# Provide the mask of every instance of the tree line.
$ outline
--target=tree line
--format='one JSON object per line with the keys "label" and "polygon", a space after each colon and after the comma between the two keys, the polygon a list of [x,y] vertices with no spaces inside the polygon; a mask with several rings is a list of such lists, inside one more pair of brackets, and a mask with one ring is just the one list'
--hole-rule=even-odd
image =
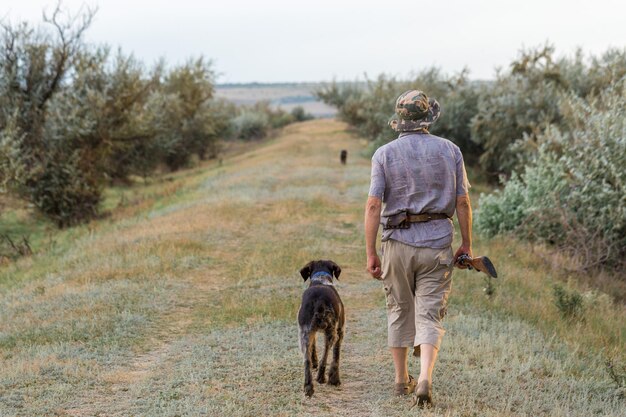
{"label": "tree line", "polygon": [[425,70],[406,80],[384,75],[364,83],[330,83],[319,90],[316,95],[325,102],[337,107],[339,116],[371,141],[371,151],[398,136],[388,126],[397,96],[408,89],[421,89],[441,103],[442,114],[430,132],[450,139],[462,149],[467,163],[482,171],[492,182],[502,181],[503,189],[481,197],[476,227],[488,235],[507,233],[555,246],[571,258],[572,268],[582,270],[597,268],[623,268],[626,257],[626,91],[626,49],[611,49],[599,56],[586,57],[580,49],[571,57],[556,57],[554,47],[546,46],[522,51],[506,70],[498,71],[494,81],[472,81],[466,71],[450,77],[435,67]]}
{"label": "tree line", "polygon": [[159,169],[177,170],[188,165],[193,158],[208,159],[218,155],[223,138],[253,139],[265,136],[269,130],[309,117],[300,107],[289,113],[271,108],[267,102],[250,107],[239,107],[215,98],[215,76],[211,62],[203,57],[195,58],[170,69],[163,60],[149,68],[132,56],[105,45],[88,45],[84,40],[84,33],[92,23],[96,9],[87,9],[71,16],[58,6],[53,12],[44,16],[44,25],[37,27],[24,23],[0,22],[0,187],[0,192],[10,193],[30,203],[60,227],[72,226],[98,216],[104,186],[113,183],[129,183],[132,176],[148,177]]}

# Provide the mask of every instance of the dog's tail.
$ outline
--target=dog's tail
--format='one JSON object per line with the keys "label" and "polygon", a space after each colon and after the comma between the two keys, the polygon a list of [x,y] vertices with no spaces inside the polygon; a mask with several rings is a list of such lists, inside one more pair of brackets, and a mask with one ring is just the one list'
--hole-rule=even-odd
{"label": "dog's tail", "polygon": [[313,317],[312,322],[313,327],[320,329],[325,329],[331,326],[334,315],[334,311],[327,306],[324,302],[318,301],[315,304]]}

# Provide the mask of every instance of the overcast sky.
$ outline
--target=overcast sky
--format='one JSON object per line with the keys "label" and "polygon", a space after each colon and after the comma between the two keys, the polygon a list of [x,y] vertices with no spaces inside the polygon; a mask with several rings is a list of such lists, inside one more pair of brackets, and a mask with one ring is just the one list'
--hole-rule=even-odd
{"label": "overcast sky", "polygon": [[[214,69],[220,74],[218,82],[259,82],[347,80],[362,79],[365,72],[372,78],[382,72],[400,76],[434,65],[441,67],[447,73],[455,73],[468,66],[471,78],[486,79],[494,77],[496,67],[505,67],[516,57],[520,48],[540,46],[548,41],[555,45],[558,55],[572,55],[578,45],[588,54],[599,54],[611,47],[626,47],[626,0],[533,0],[517,1],[495,0],[473,1],[468,0],[356,1],[328,0],[292,1],[280,0],[86,0],[63,0],[64,8],[75,12],[84,4],[98,7],[96,18],[86,36],[87,41],[115,46],[151,65],[161,56],[172,64],[184,62],[187,58],[202,55],[214,61]],[[40,23],[43,8],[51,10],[57,2],[48,0],[0,0],[0,18],[13,22],[25,20],[34,24]]]}

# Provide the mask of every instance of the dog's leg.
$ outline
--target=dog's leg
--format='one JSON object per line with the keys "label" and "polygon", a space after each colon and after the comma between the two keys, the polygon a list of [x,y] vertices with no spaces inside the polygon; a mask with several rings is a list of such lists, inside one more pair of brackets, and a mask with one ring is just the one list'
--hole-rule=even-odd
{"label": "dog's leg", "polygon": [[298,338],[300,350],[303,356],[306,356],[306,343],[305,337],[304,337],[307,331],[303,326],[299,326],[298,329]]}
{"label": "dog's leg", "polygon": [[327,329],[325,333],[325,343],[323,355],[321,361],[319,365],[317,376],[317,381],[320,383],[326,383],[326,378],[325,373],[328,355],[331,348],[335,339],[335,335],[334,331]]}
{"label": "dog's leg", "polygon": [[302,332],[300,341],[301,345],[304,349],[304,389],[305,395],[309,397],[313,395],[314,391],[312,380],[311,367],[311,341],[310,332],[306,331]]}
{"label": "dog's leg", "polygon": [[306,349],[309,344],[308,339],[305,339],[305,335],[312,339],[311,344],[311,360],[312,368],[315,369],[318,367],[318,361],[316,349],[316,336],[317,332],[311,332],[309,327],[298,326],[298,336],[301,353],[306,357]]}
{"label": "dog's leg", "polygon": [[317,332],[314,332],[310,337],[312,338],[311,349],[311,360],[313,370],[318,368],[318,360],[316,348],[316,338]]}
{"label": "dog's leg", "polygon": [[344,330],[341,326],[337,330],[337,336],[336,341],[333,348],[333,357],[331,365],[329,371],[329,384],[337,386],[341,384],[339,373],[340,354],[341,346],[344,334]]}

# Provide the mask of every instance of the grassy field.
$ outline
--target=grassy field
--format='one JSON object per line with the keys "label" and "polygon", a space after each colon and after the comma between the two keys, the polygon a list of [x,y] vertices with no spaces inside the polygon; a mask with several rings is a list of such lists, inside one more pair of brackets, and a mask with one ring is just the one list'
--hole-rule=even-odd
{"label": "grassy field", "polygon": [[[393,370],[386,344],[386,324],[382,286],[365,273],[362,217],[369,179],[369,160],[361,155],[366,143],[350,133],[344,124],[330,120],[317,120],[286,127],[279,137],[206,165],[135,186],[132,193],[119,188],[107,191],[106,207],[112,212],[107,218],[58,233],[36,222],[31,235],[37,254],[0,268],[0,416],[60,415],[65,416],[219,416],[298,415],[309,416],[626,416],[625,386],[612,379],[604,362],[613,359],[619,376],[626,361],[626,314],[623,304],[548,266],[531,247],[506,239],[484,240],[476,236],[475,254],[489,254],[500,271],[493,296],[485,296],[483,279],[473,272],[456,270],[446,325],[447,331],[434,377],[435,409],[409,411],[409,400],[392,397]],[[316,384],[316,394],[308,400],[302,393],[303,374],[295,318],[304,284],[297,270],[311,259],[331,258],[343,268],[338,287],[347,309],[347,331],[344,343],[341,388]],[[554,284],[582,295],[583,316],[567,319],[554,303]],[[24,210],[7,210],[0,218],[0,227],[22,233],[29,217]],[[348,165],[339,165],[339,150],[349,149]],[[418,374],[418,362],[410,361],[411,374]]]}

